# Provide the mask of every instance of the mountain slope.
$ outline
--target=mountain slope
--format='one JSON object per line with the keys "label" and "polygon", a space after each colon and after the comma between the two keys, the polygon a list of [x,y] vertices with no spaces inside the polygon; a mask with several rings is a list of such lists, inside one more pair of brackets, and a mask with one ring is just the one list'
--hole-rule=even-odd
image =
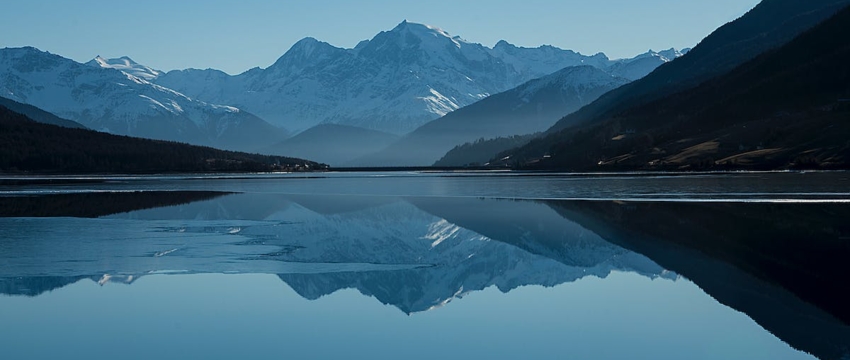
{"label": "mountain slope", "polygon": [[520,147],[541,136],[541,132],[527,135],[516,135],[508,137],[500,137],[489,139],[480,139],[473,142],[468,142],[457,146],[448,151],[446,154],[434,163],[434,167],[454,167],[477,166],[489,166],[494,154],[498,154],[508,150]]}
{"label": "mountain slope", "polygon": [[[466,41],[435,27],[404,21],[392,30],[383,32],[351,49],[342,49],[312,38],[306,38],[293,45],[277,62],[265,69],[256,68],[234,77],[213,69],[172,71],[155,79],[156,83],[208,102],[233,105],[254,113],[275,124],[298,132],[324,122],[360,127],[398,134],[405,134],[425,123],[491,95],[511,89],[530,80],[550,74],[566,67],[588,65],[603,69],[624,64],[630,60],[612,61],[603,54],[588,56],[550,46],[535,48],[520,48],[502,41],[492,48]],[[643,60],[664,63],[661,55]],[[629,76],[644,76],[637,70],[626,72]]]}
{"label": "mountain slope", "polygon": [[363,165],[382,166],[427,166],[433,164],[455,146],[482,138],[489,138],[539,132],[548,128],[560,117],[578,109],[605,93],[629,82],[627,79],[615,77],[602,70],[589,66],[567,67],[545,77],[530,81],[516,88],[487,98],[476,103],[452,112],[434,121],[427,123],[380,152],[357,161]]}
{"label": "mountain slope", "polygon": [[554,143],[551,138],[534,141],[525,148],[544,148],[551,157],[543,159],[516,157],[512,160],[538,167],[581,170],[646,169],[743,168],[769,169],[795,167],[847,168],[850,164],[850,146],[847,142],[850,124],[850,60],[850,7],[778,49],[770,51],[724,75],[708,81],[697,87],[642,106],[630,109],[599,123],[562,131]]}
{"label": "mountain slope", "polygon": [[298,157],[308,157],[317,161],[335,166],[339,166],[359,157],[382,149],[398,139],[398,136],[378,131],[336,124],[320,124],[260,152],[278,155],[285,154]]}
{"label": "mountain slope", "polygon": [[16,101],[36,106],[62,117],[76,121],[92,129],[118,134],[214,146],[223,148],[252,150],[260,146],[278,141],[285,136],[281,130],[248,113],[233,107],[214,105],[191,99],[177,92],[116,69],[81,64],[59,56],[28,47],[0,49],[0,95]]}
{"label": "mountain slope", "polygon": [[320,164],[298,159],[266,156],[232,152],[171,142],[159,141],[119,136],[81,129],[71,129],[36,122],[23,115],[0,106],[0,172],[73,173],[142,173],[236,171],[269,171],[308,165],[314,169]]}
{"label": "mountain slope", "polygon": [[679,59],[661,67],[646,77],[605,95],[593,103],[562,119],[551,129],[550,133],[582,123],[598,121],[634,106],[646,103],[694,86],[712,77],[729,71],[765,51],[782,45],[801,33],[829,17],[844,6],[850,4],[850,0],[765,0],[740,18],[721,27],[707,37],[685,55]]}
{"label": "mountain slope", "polygon": [[24,104],[2,97],[0,97],[0,107],[4,107],[10,110],[24,115],[37,122],[69,128],[86,129],[86,127],[76,122],[58,117],[53,114],[30,105]]}

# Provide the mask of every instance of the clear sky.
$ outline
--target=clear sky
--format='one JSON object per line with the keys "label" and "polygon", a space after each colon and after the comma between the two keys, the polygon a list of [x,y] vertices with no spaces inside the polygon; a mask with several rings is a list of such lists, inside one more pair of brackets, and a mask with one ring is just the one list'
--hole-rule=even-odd
{"label": "clear sky", "polygon": [[357,42],[394,27],[404,19],[436,26],[470,41],[492,46],[501,38],[517,45],[531,47],[547,44],[588,54],[604,52],[613,58],[630,57],[648,50],[691,47],[719,26],[740,16],[757,4],[759,0],[448,0],[403,1],[395,0],[313,0],[309,1],[233,0],[122,0],[104,1],[82,0],[27,0],[4,2],[0,14],[0,47],[32,46],[80,61],[87,61],[97,55],[108,57],[129,56],[138,62],[162,70],[190,68],[217,68],[233,74],[255,67],[268,67],[300,38],[311,36],[339,47],[353,47]]}

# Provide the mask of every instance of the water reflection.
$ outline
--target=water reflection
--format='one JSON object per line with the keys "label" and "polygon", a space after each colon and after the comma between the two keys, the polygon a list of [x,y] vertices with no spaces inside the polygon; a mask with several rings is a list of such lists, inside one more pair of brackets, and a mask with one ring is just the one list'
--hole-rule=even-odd
{"label": "water reflection", "polygon": [[847,307],[850,297],[845,285],[847,272],[842,263],[850,253],[849,228],[846,219],[850,218],[850,208],[847,204],[811,203],[718,203],[658,202],[654,203],[582,202],[551,201],[546,203],[563,216],[570,218],[605,237],[608,241],[648,256],[661,265],[687,277],[720,302],[747,314],[766,329],[794,346],[826,359],[844,359],[850,352],[850,311]]}
{"label": "water reflection", "polygon": [[[839,359],[848,354],[850,331],[843,284],[841,261],[849,255],[847,223],[850,207],[840,204],[783,204],[575,201],[520,201],[479,198],[324,196],[319,195],[184,193],[165,204],[153,193],[124,193],[91,201],[91,194],[51,196],[26,200],[3,198],[0,209],[14,209],[6,213],[24,217],[0,218],[0,271],[0,294],[35,296],[87,279],[102,285],[109,283],[131,284],[151,274],[245,273],[274,275],[302,297],[313,301],[349,288],[408,314],[430,311],[471,294],[495,288],[504,293],[529,285],[553,286],[625,273],[649,280],[680,281],[679,273],[719,302],[744,313],[791,346],[826,359]],[[79,210],[92,207],[78,205],[116,195],[115,204],[136,204],[140,206],[106,206],[101,214]],[[49,206],[48,214],[21,212]]]}
{"label": "water reflection", "polygon": [[[0,235],[7,244],[0,252],[10,268],[3,286],[10,293],[37,294],[80,279],[135,279],[146,274],[167,272],[194,273],[275,273],[305,298],[313,299],[350,287],[410,314],[443,305],[467,293],[494,286],[505,292],[523,285],[553,286],[588,276],[605,277],[613,271],[631,271],[651,278],[676,277],[645,257],[612,244],[564,218],[544,204],[523,201],[473,200],[464,205],[499,211],[494,213],[466,209],[468,218],[479,223],[460,226],[445,219],[461,207],[450,201],[441,209],[439,199],[418,198],[236,194],[194,203],[106,216],[94,220],[73,218],[4,218]],[[25,278],[33,278],[33,284],[25,284]],[[441,216],[435,213],[435,208],[446,212]]]}

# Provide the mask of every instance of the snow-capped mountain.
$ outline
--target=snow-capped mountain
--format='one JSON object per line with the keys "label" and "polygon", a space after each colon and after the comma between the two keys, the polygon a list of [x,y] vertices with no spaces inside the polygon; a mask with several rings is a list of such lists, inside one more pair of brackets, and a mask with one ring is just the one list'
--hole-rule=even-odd
{"label": "snow-capped mountain", "polygon": [[[156,83],[208,102],[233,105],[254,113],[272,123],[291,130],[300,131],[321,123],[334,123],[361,127],[399,134],[404,134],[432,120],[491,95],[511,89],[530,80],[548,75],[565,67],[587,65],[606,70],[615,65],[625,67],[631,60],[612,61],[603,54],[588,56],[550,46],[523,48],[501,41],[493,48],[470,42],[432,26],[404,21],[392,30],[383,32],[351,49],[339,48],[312,38],[306,38],[298,42],[275,63],[266,69],[255,68],[234,77],[213,69],[172,71],[153,79]],[[640,71],[622,71],[622,76],[632,80],[652,70],[643,65]],[[652,59],[655,66],[662,64],[665,58],[659,56]]]}
{"label": "snow-capped mountain", "polygon": [[113,61],[100,58],[84,64],[30,47],[0,49],[0,96],[38,107],[64,118],[76,121],[92,129],[116,134],[184,142],[230,149],[251,150],[282,140],[286,133],[253,115],[232,106],[215,105],[193,99],[173,90],[148,82],[145,77],[159,73],[137,64],[126,58]]}

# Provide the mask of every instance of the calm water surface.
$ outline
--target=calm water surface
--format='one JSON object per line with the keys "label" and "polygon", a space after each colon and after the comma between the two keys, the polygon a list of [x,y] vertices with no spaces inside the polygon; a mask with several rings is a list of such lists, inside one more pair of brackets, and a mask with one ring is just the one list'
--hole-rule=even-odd
{"label": "calm water surface", "polygon": [[19,178],[0,179],[0,353],[3,359],[230,359],[235,358],[362,359],[777,359],[850,359],[850,318],[844,262],[850,253],[850,173],[700,175],[696,176],[586,176],[547,174],[459,174],[439,173],[333,174],[170,177]]}

